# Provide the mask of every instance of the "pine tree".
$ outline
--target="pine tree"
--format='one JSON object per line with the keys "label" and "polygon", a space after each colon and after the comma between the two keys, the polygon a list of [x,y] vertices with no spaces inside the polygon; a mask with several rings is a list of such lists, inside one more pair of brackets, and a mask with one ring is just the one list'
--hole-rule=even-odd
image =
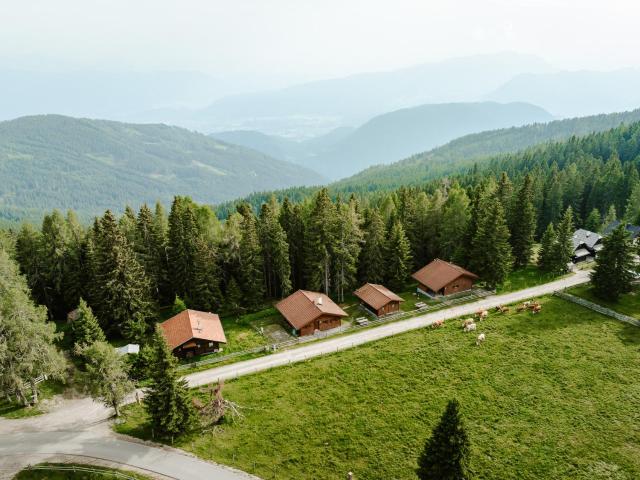
{"label": "pine tree", "polygon": [[298,204],[293,205],[287,197],[285,197],[280,212],[279,221],[285,233],[289,249],[289,260],[291,272],[291,277],[292,289],[296,290],[303,287],[305,274],[305,261],[304,257],[305,247],[305,237],[304,239],[305,227],[302,206]]}
{"label": "pine tree", "polygon": [[306,245],[305,252],[308,288],[321,291],[328,295],[331,287],[332,269],[333,256],[336,242],[336,209],[329,196],[327,189],[323,187],[314,199],[305,234]]}
{"label": "pine tree", "polygon": [[365,232],[363,245],[360,257],[360,276],[362,281],[379,284],[383,283],[385,278],[385,270],[386,234],[383,220],[377,209],[372,209],[369,214],[369,220]]}
{"label": "pine tree", "polygon": [[391,289],[402,290],[404,287],[412,265],[410,245],[401,223],[396,221],[389,232],[385,252],[386,263],[385,268],[385,275],[387,284]]}
{"label": "pine tree", "polygon": [[66,310],[70,310],[79,303],[80,299],[86,292],[86,286],[88,282],[87,273],[86,242],[86,232],[75,213],[71,210],[67,213],[66,222],[69,239],[67,246],[63,287],[63,296]]}
{"label": "pine tree", "polygon": [[19,264],[21,273],[26,276],[29,288],[35,301],[40,304],[45,304],[45,290],[47,286],[44,272],[42,246],[42,234],[29,224],[24,224],[18,233],[16,240],[15,253],[15,257]]}
{"label": "pine tree", "polygon": [[589,214],[586,219],[584,228],[589,231],[596,232],[600,231],[602,223],[601,215],[598,209],[594,207]]}
{"label": "pine tree", "polygon": [[538,255],[538,265],[540,269],[547,272],[551,272],[555,270],[558,263],[555,258],[555,254],[557,253],[558,249],[556,245],[557,241],[557,237],[553,223],[550,223],[544,233],[541,240],[541,246]]}
{"label": "pine tree", "polygon": [[218,263],[218,256],[215,247],[211,246],[203,239],[197,239],[196,246],[193,279],[193,283],[188,301],[195,309],[207,311],[211,312],[216,310],[222,302],[222,297],[220,289],[220,273]]}
{"label": "pine tree", "polygon": [[620,225],[609,235],[603,238],[603,247],[596,257],[596,265],[591,275],[591,280],[595,294],[599,297],[608,301],[616,301],[622,293],[627,293],[632,289],[633,273],[635,267],[633,250],[624,225]]}
{"label": "pine tree", "polygon": [[439,241],[441,254],[444,259],[450,260],[456,262],[464,262],[464,246],[461,240],[464,238],[468,228],[470,218],[470,201],[465,191],[456,184],[449,189],[448,195],[443,207],[441,228],[439,230]]}
{"label": "pine tree", "polygon": [[248,206],[241,211],[242,216],[241,229],[242,235],[239,247],[239,265],[240,287],[244,295],[246,303],[249,307],[255,308],[260,305],[264,298],[265,294],[263,273],[263,263],[262,250],[259,239],[256,220],[255,216]]}
{"label": "pine tree", "polygon": [[636,225],[640,224],[640,181],[636,181],[633,185],[629,196],[627,201],[625,210],[624,219],[627,223],[629,223]]}
{"label": "pine tree", "polygon": [[77,310],[77,314],[71,326],[71,331],[74,345],[89,345],[98,341],[105,341],[106,339],[98,321],[94,315],[92,310],[81,297]]}
{"label": "pine tree", "polygon": [[335,273],[335,278],[334,283],[338,301],[343,302],[345,297],[345,292],[355,287],[357,272],[357,265],[358,257],[360,253],[363,236],[361,228],[361,219],[357,209],[357,202],[353,199],[346,204],[342,203],[338,204],[337,209],[336,242],[334,251]]}
{"label": "pine tree", "polygon": [[468,480],[473,477],[469,469],[470,443],[459,409],[459,403],[454,399],[449,402],[438,424],[434,429],[431,436],[427,441],[423,452],[418,461],[417,477],[421,480]]}
{"label": "pine tree", "polygon": [[614,205],[610,205],[606,215],[605,214],[601,228],[597,231],[602,231],[603,229],[604,228],[608,226],[617,220],[617,214],[616,209]]}
{"label": "pine tree", "polygon": [[127,240],[130,245],[134,245],[136,240],[137,221],[135,212],[129,205],[125,205],[125,210],[123,215],[118,222],[120,230]]}
{"label": "pine tree", "polygon": [[65,275],[68,269],[66,264],[68,260],[69,236],[65,219],[59,211],[55,210],[43,218],[41,244],[40,248],[44,285],[44,302],[53,318],[62,318],[73,306],[65,305]]}
{"label": "pine tree", "polygon": [[243,296],[235,277],[231,277],[227,285],[226,289],[225,302],[225,306],[234,314],[239,314],[243,309]]}
{"label": "pine tree", "polygon": [[510,218],[511,207],[513,192],[513,186],[506,171],[502,173],[498,182],[496,192],[496,196],[502,205],[505,212],[506,218]]}
{"label": "pine tree", "polygon": [[198,234],[193,202],[189,198],[176,196],[173,201],[169,218],[168,243],[167,247],[168,257],[168,268],[171,273],[172,293],[187,299],[193,282],[192,274],[194,265],[195,245]]}
{"label": "pine tree", "polygon": [[150,367],[150,384],[144,399],[144,403],[151,422],[154,435],[164,438],[173,438],[190,431],[195,422],[195,413],[186,381],[180,378],[177,368],[177,360],[173,355],[161,331],[161,327],[157,326],[152,341],[152,361]]}
{"label": "pine tree", "polygon": [[504,281],[509,273],[513,262],[512,258],[511,247],[509,243],[509,231],[507,226],[503,206],[494,195],[485,195],[485,198],[481,200],[479,209],[482,213],[475,236],[472,241],[472,257],[470,261],[471,267],[486,283],[490,287],[494,287]]}
{"label": "pine tree", "polygon": [[120,230],[113,214],[108,210],[101,219],[95,242],[94,260],[95,278],[97,295],[95,307],[107,331],[113,332],[117,331],[128,340],[139,341],[144,335],[153,312],[149,292],[149,285],[143,269],[135,258],[134,251]]}
{"label": "pine tree", "polygon": [[511,230],[511,242],[515,267],[524,267],[529,263],[534,242],[534,237],[537,224],[536,212],[532,202],[532,180],[530,176],[526,175],[515,202],[515,212],[512,217]]}
{"label": "pine tree", "polygon": [[154,217],[153,213],[145,203],[140,209],[136,223],[135,249],[139,262],[142,266],[149,281],[152,294],[156,300],[162,304],[167,300],[166,297],[167,290],[166,285],[168,276],[166,250],[166,239],[159,223]]}
{"label": "pine tree", "polygon": [[264,271],[264,277],[266,289],[268,296],[275,298],[287,295],[291,290],[291,268],[289,252],[289,245],[287,241],[287,236],[279,221],[277,213],[277,203],[274,196],[272,196],[270,202],[262,204],[259,221],[259,235],[262,248]]}
{"label": "pine tree", "polygon": [[568,207],[561,220],[556,231],[557,235],[556,250],[553,255],[554,261],[554,266],[553,271],[559,274],[566,273],[572,260],[574,251],[572,239],[574,234],[573,213],[572,208]]}

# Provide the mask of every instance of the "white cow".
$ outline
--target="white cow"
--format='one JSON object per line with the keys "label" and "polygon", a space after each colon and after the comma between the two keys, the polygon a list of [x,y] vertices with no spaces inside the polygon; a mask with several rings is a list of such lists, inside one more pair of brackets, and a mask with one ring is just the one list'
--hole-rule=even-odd
{"label": "white cow", "polygon": [[477,327],[476,324],[477,323],[473,323],[466,325],[464,328],[464,332],[468,332],[475,331]]}
{"label": "white cow", "polygon": [[484,333],[480,333],[477,338],[476,343],[478,346],[482,344],[485,340],[485,338],[486,338]]}
{"label": "white cow", "polygon": [[462,325],[463,328],[475,322],[473,318],[469,318],[465,319]]}

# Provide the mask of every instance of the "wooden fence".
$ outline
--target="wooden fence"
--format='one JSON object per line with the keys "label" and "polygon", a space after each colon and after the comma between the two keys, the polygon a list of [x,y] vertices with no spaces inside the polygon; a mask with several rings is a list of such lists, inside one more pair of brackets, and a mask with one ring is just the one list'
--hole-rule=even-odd
{"label": "wooden fence", "polygon": [[625,315],[580,297],[562,291],[558,291],[553,294],[565,300],[566,300],[582,306],[602,314],[633,325],[640,327],[640,320],[630,316]]}

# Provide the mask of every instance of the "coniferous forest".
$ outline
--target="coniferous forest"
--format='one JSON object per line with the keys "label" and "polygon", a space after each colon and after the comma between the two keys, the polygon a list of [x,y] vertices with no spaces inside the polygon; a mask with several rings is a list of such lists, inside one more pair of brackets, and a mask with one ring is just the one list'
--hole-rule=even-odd
{"label": "coniferous forest", "polygon": [[199,205],[186,197],[175,197],[168,212],[160,203],[152,207],[143,204],[136,212],[128,206],[119,218],[109,210],[87,227],[81,224],[74,212],[46,214],[39,230],[27,224],[10,234],[15,242],[15,256],[37,302],[46,306],[52,318],[63,318],[84,299],[95,313],[107,335],[139,341],[152,331],[160,307],[171,305],[178,296],[191,308],[212,311],[252,310],[300,288],[325,292],[340,301],[363,281],[384,282],[392,288],[403,288],[413,271],[436,257],[454,261],[479,274],[489,287],[499,285],[511,269],[527,265],[535,242],[542,242],[541,267],[553,268],[553,258],[563,258],[574,225],[596,230],[615,217],[637,222],[640,215],[640,123],[604,132],[532,148],[516,154],[498,156],[456,174],[414,187],[385,192],[340,194],[324,188],[295,199],[271,193],[227,208],[222,221],[211,206]]}

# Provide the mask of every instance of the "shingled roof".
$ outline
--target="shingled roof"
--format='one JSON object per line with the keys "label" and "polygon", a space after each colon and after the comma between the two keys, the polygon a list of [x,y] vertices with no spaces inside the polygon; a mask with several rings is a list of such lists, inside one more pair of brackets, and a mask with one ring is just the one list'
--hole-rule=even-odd
{"label": "shingled roof", "polygon": [[456,279],[462,276],[466,276],[477,280],[477,275],[455,264],[439,259],[435,259],[427,265],[413,274],[412,277],[421,284],[436,292]]}
{"label": "shingled roof", "polygon": [[171,349],[174,349],[193,339],[198,339],[222,343],[226,343],[226,338],[218,315],[216,314],[192,310],[185,310],[160,324],[164,335]]}
{"label": "shingled roof", "polygon": [[279,302],[276,307],[286,320],[296,329],[300,329],[322,315],[332,315],[342,317],[349,316],[326,295],[321,293],[302,290],[299,290]]}
{"label": "shingled roof", "polygon": [[385,287],[378,284],[367,283],[355,291],[354,294],[363,301],[363,302],[377,310],[383,307],[392,301],[398,301],[402,303],[403,299]]}

